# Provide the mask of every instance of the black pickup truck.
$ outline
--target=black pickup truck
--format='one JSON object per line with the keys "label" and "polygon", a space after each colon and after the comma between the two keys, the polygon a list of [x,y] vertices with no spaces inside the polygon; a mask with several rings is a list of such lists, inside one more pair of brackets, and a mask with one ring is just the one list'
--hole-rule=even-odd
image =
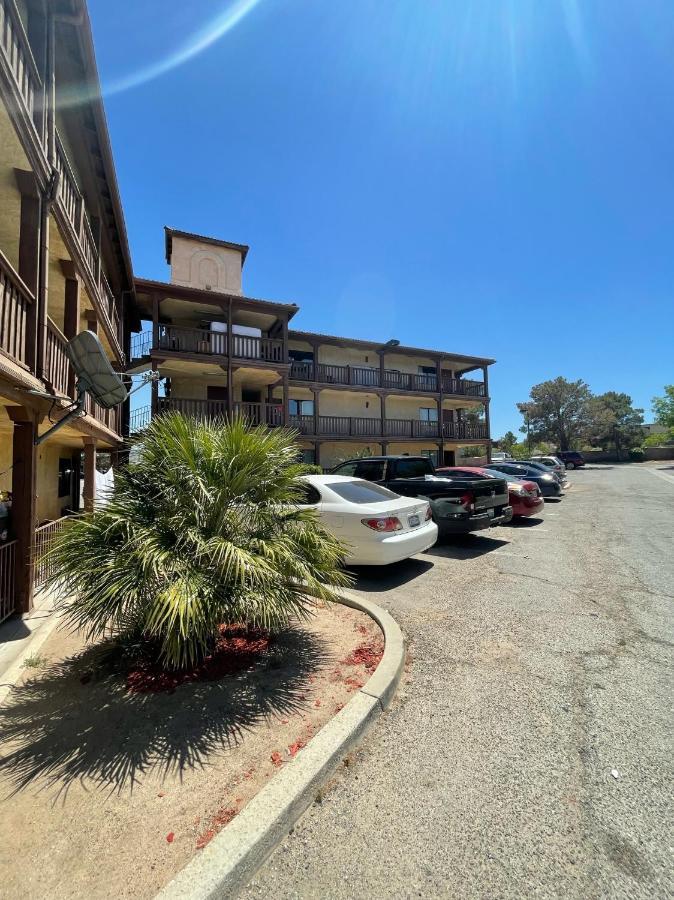
{"label": "black pickup truck", "polygon": [[499,478],[461,479],[437,475],[432,462],[429,458],[420,456],[396,456],[390,455],[348,460],[332,469],[332,474],[356,477],[375,482],[402,496],[425,498],[430,502],[433,518],[437,525],[441,536],[450,534],[465,533],[499,525],[509,521],[512,517],[512,509],[508,504],[508,481]]}

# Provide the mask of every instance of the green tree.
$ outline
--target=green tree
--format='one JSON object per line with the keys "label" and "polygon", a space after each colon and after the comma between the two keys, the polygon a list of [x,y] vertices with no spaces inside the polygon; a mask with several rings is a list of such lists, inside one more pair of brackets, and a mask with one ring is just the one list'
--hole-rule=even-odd
{"label": "green tree", "polygon": [[174,414],[155,418],[143,434],[136,462],[117,475],[113,495],[106,505],[71,522],[53,551],[54,585],[74,601],[61,601],[66,621],[92,639],[111,633],[142,636],[158,648],[158,659],[170,669],[192,665],[209,652],[221,624],[245,623],[274,629],[295,616],[307,616],[311,606],[311,595],[328,600],[335,599],[335,586],[349,582],[340,569],[344,547],[321,527],[312,510],[296,505],[302,495],[294,433],[283,429],[248,428],[243,421],[205,423]]}
{"label": "green tree", "polygon": [[654,397],[652,400],[652,408],[655,415],[655,419],[657,423],[669,428],[674,428],[674,384],[664,386],[665,395],[661,397]]}
{"label": "green tree", "polygon": [[499,448],[506,452],[511,452],[512,448],[517,442],[517,438],[512,431],[507,431],[503,437],[497,441]]}
{"label": "green tree", "polygon": [[617,452],[634,446],[642,442],[643,432],[641,427],[643,423],[643,409],[635,409],[632,405],[632,400],[630,396],[624,393],[610,391],[600,395],[593,397],[588,405],[589,419],[588,434],[594,442],[605,444],[613,444]]}
{"label": "green tree", "polygon": [[520,430],[528,436],[528,442],[549,441],[561,450],[568,450],[586,430],[588,419],[588,405],[591,395],[588,385],[581,380],[570,382],[561,376],[533,386],[528,401],[516,404],[525,419],[525,423]]}

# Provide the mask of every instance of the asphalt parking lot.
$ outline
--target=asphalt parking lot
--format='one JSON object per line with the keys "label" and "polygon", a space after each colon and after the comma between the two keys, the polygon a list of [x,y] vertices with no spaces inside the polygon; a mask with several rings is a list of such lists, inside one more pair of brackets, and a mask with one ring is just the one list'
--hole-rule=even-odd
{"label": "asphalt parking lot", "polygon": [[547,502],[545,519],[460,539],[382,572],[360,573],[358,589],[394,613],[411,645],[409,674],[392,709],[376,725],[352,764],[342,770],[325,796],[311,808],[243,893],[245,897],[288,898],[489,897],[665,898],[674,895],[674,868],[671,849],[674,748],[672,736],[674,466],[604,466],[568,473],[573,486],[561,503]]}

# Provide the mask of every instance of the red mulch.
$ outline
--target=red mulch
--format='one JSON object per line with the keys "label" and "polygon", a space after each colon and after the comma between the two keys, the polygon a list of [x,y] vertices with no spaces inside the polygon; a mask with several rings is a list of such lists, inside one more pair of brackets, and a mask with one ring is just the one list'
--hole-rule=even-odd
{"label": "red mulch", "polygon": [[355,666],[362,665],[370,672],[376,669],[383,655],[384,649],[384,643],[379,639],[374,639],[362,643],[350,654],[340,664]]}
{"label": "red mulch", "polygon": [[198,838],[196,844],[196,849],[203,849],[223,827],[230,823],[238,813],[238,810],[234,808],[223,809],[218,811],[211,819],[209,828],[204,831]]}
{"label": "red mulch", "polygon": [[140,661],[126,674],[126,686],[128,691],[137,693],[172,692],[181,684],[200,681],[213,681],[245,671],[254,666],[267,651],[271,640],[269,633],[262,629],[249,629],[244,626],[226,626],[222,625],[214,651],[200,663],[192,668],[173,672],[164,670],[155,660]]}

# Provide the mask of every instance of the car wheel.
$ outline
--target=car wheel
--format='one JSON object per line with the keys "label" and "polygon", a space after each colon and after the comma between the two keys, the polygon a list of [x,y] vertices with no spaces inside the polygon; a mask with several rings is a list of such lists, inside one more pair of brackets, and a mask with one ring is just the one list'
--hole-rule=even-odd
{"label": "car wheel", "polygon": [[575,469],[575,464],[571,462],[569,462],[565,464],[567,468]]}

